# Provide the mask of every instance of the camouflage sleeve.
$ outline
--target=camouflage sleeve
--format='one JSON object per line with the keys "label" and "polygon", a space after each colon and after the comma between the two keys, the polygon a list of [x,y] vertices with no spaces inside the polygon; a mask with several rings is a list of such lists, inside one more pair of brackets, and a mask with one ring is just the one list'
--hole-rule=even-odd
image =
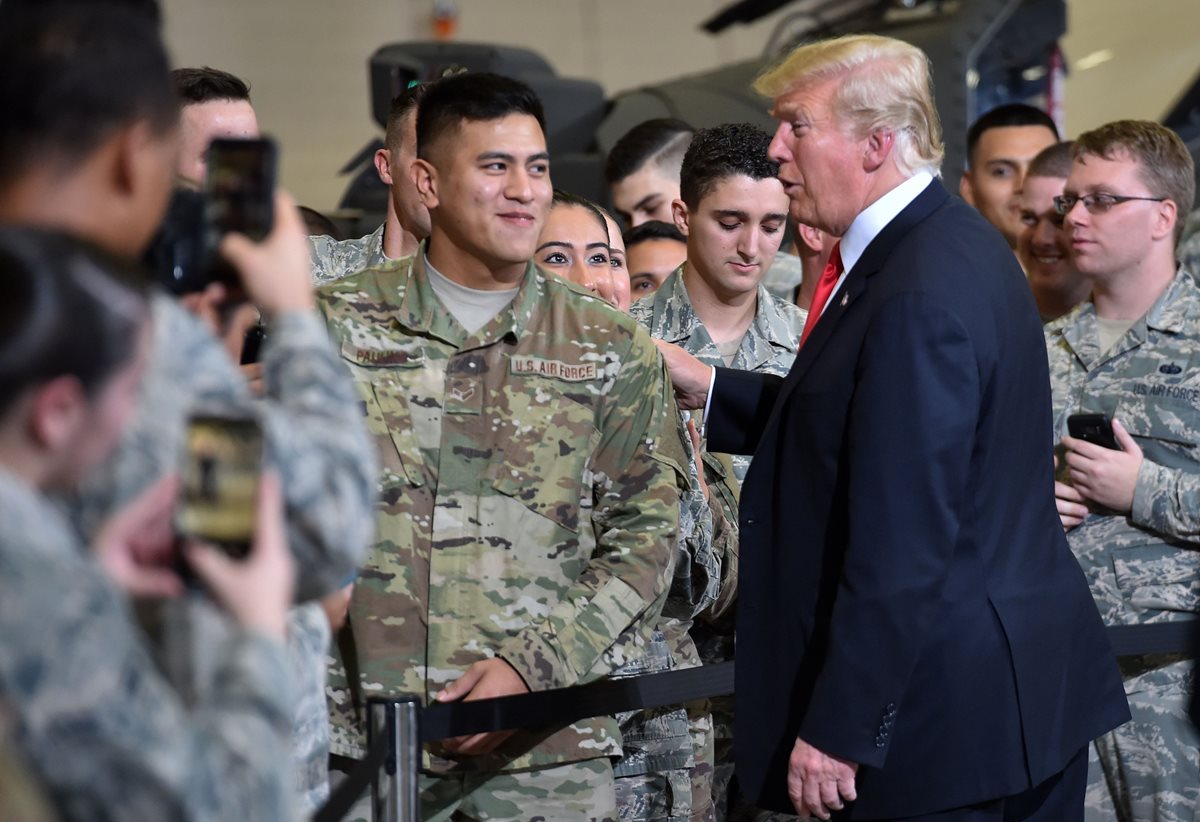
{"label": "camouflage sleeve", "polygon": [[338,588],[361,563],[373,531],[376,469],[375,454],[367,435],[350,375],[331,347],[322,319],[314,313],[287,313],[273,319],[263,358],[264,382],[267,399],[263,414],[271,460],[283,479],[289,528],[289,544],[298,561],[297,600],[314,598]]}
{"label": "camouflage sleeve", "polygon": [[177,695],[160,676],[123,604],[97,572],[74,573],[69,597],[45,597],[45,592],[62,586],[56,568],[18,588],[10,585],[0,612],[22,614],[38,625],[38,630],[6,639],[0,666],[6,697],[20,722],[22,747],[66,818],[118,820],[281,820],[293,818],[291,774],[285,766],[289,753],[292,697],[287,657],[282,644],[250,632],[237,633],[223,651],[212,691],[196,711],[186,712]]}
{"label": "camouflage sleeve", "polygon": [[320,286],[338,279],[337,271],[341,268],[335,265],[336,242],[332,237],[325,235],[314,235],[308,237],[312,269],[312,281],[315,286]]}
{"label": "camouflage sleeve", "polygon": [[351,380],[333,351],[319,316],[299,313],[277,316],[271,326],[263,360],[266,400],[252,399],[246,380],[216,338],[197,319],[166,294],[154,298],[154,337],[135,418],[126,430],[117,453],[89,477],[82,491],[69,503],[83,533],[93,533],[112,513],[165,473],[178,470],[186,418],[196,412],[255,416],[263,422],[268,462],[280,473],[286,506],[289,544],[297,559],[297,600],[313,599],[336,588],[362,561],[371,534],[375,488],[375,455],[367,438]]}
{"label": "camouflage sleeve", "polygon": [[1200,474],[1167,467],[1144,458],[1139,469],[1130,516],[1134,524],[1167,536],[1190,539],[1200,535]]}
{"label": "camouflage sleeve", "polygon": [[638,327],[628,349],[620,356],[620,367],[602,412],[599,441],[592,464],[595,507],[591,523],[596,535],[596,549],[578,579],[550,612],[506,641],[497,652],[521,674],[532,691],[573,686],[611,672],[594,665],[626,629],[640,622],[651,623],[659,617],[661,598],[674,572],[674,552],[680,513],[680,489],[686,485],[685,459],[677,432],[673,400],[664,365],[648,336]]}
{"label": "camouflage sleeve", "polygon": [[680,503],[680,516],[676,563],[669,594],[663,609],[663,615],[684,621],[689,621],[716,601],[720,589],[723,557],[714,542],[714,515],[719,518],[720,510],[712,507],[700,483],[693,444],[681,417],[677,414],[673,414],[678,423],[676,427],[688,471],[686,487],[683,491]]}
{"label": "camouflage sleeve", "polygon": [[739,534],[735,513],[732,520],[727,509],[713,493],[709,501],[713,519],[712,552],[721,557],[721,575],[718,582],[716,595],[710,606],[697,614],[710,623],[719,623],[732,619],[736,602],[739,559],[738,547],[739,543]]}

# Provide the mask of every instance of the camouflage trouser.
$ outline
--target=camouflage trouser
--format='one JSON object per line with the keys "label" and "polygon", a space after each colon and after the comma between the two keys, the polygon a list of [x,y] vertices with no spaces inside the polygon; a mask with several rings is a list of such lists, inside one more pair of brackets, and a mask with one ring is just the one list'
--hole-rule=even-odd
{"label": "camouflage trouser", "polygon": [[609,759],[602,758],[531,771],[435,777],[423,776],[421,782],[422,822],[488,822],[540,820],[547,822],[617,822],[618,817],[614,791],[612,765]]}
{"label": "camouflage trouser", "polygon": [[712,784],[712,793],[715,822],[725,822],[736,818],[733,808],[730,803],[729,789],[734,773],[733,722],[733,697],[720,697],[709,701],[714,727],[714,770]]}
{"label": "camouflage trouser", "polygon": [[1095,741],[1090,752],[1085,814],[1086,822],[1195,822],[1200,816],[1200,738],[1187,716],[1192,660],[1182,660],[1132,674],[1127,669],[1125,682],[1132,720]]}
{"label": "camouflage trouser", "polygon": [[638,712],[622,719],[622,733],[626,755],[616,767],[616,797],[621,822],[713,822],[712,797],[713,756],[711,718],[707,712],[707,702],[701,701],[685,707]]}

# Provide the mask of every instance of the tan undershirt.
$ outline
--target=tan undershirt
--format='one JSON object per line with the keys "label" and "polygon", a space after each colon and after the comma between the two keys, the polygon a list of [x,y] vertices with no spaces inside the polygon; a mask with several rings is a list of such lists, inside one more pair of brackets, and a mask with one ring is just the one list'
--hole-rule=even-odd
{"label": "tan undershirt", "polygon": [[721,343],[714,343],[726,367],[731,367],[741,346],[744,335],[741,337]]}
{"label": "tan undershirt", "polygon": [[1138,320],[1106,319],[1096,317],[1099,342],[1099,349],[1101,353],[1106,353],[1123,337]]}

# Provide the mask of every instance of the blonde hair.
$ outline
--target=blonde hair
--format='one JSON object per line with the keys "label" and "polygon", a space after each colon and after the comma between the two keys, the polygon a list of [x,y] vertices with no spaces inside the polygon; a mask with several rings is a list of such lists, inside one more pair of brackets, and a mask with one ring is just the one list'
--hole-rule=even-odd
{"label": "blonde hair", "polygon": [[934,102],[929,58],[920,49],[902,41],[876,35],[848,35],[798,46],[776,65],[765,70],[752,85],[757,93],[770,98],[778,98],[803,86],[835,78],[840,79],[832,98],[833,113],[850,134],[859,139],[879,129],[893,131],[895,138],[895,159],[900,172],[909,177],[922,168],[939,175],[944,153],[940,120]]}

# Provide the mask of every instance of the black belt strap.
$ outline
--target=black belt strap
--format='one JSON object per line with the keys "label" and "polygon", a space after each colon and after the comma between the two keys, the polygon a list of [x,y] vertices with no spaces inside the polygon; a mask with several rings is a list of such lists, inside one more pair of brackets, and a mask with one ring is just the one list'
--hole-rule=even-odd
{"label": "black belt strap", "polygon": [[1115,655],[1119,657],[1125,657],[1158,654],[1185,654],[1190,656],[1195,653],[1196,643],[1197,620],[1190,619],[1169,622],[1135,625],[1123,625],[1109,626],[1107,630]]}
{"label": "black belt strap", "polygon": [[[604,680],[584,686],[525,694],[475,702],[435,703],[422,710],[420,718],[421,741],[425,742],[492,731],[565,725],[580,719],[678,704],[698,699],[729,695],[734,691],[734,662],[622,679]],[[313,817],[313,822],[340,822],[369,787],[388,754],[386,734],[379,734],[365,756],[332,793],[328,801]]]}
{"label": "black belt strap", "polygon": [[425,742],[492,731],[565,725],[580,719],[677,704],[703,698],[733,694],[734,662],[720,664],[620,679],[604,680],[578,687],[531,693],[476,702],[439,703],[428,706],[421,713],[421,739]]}

